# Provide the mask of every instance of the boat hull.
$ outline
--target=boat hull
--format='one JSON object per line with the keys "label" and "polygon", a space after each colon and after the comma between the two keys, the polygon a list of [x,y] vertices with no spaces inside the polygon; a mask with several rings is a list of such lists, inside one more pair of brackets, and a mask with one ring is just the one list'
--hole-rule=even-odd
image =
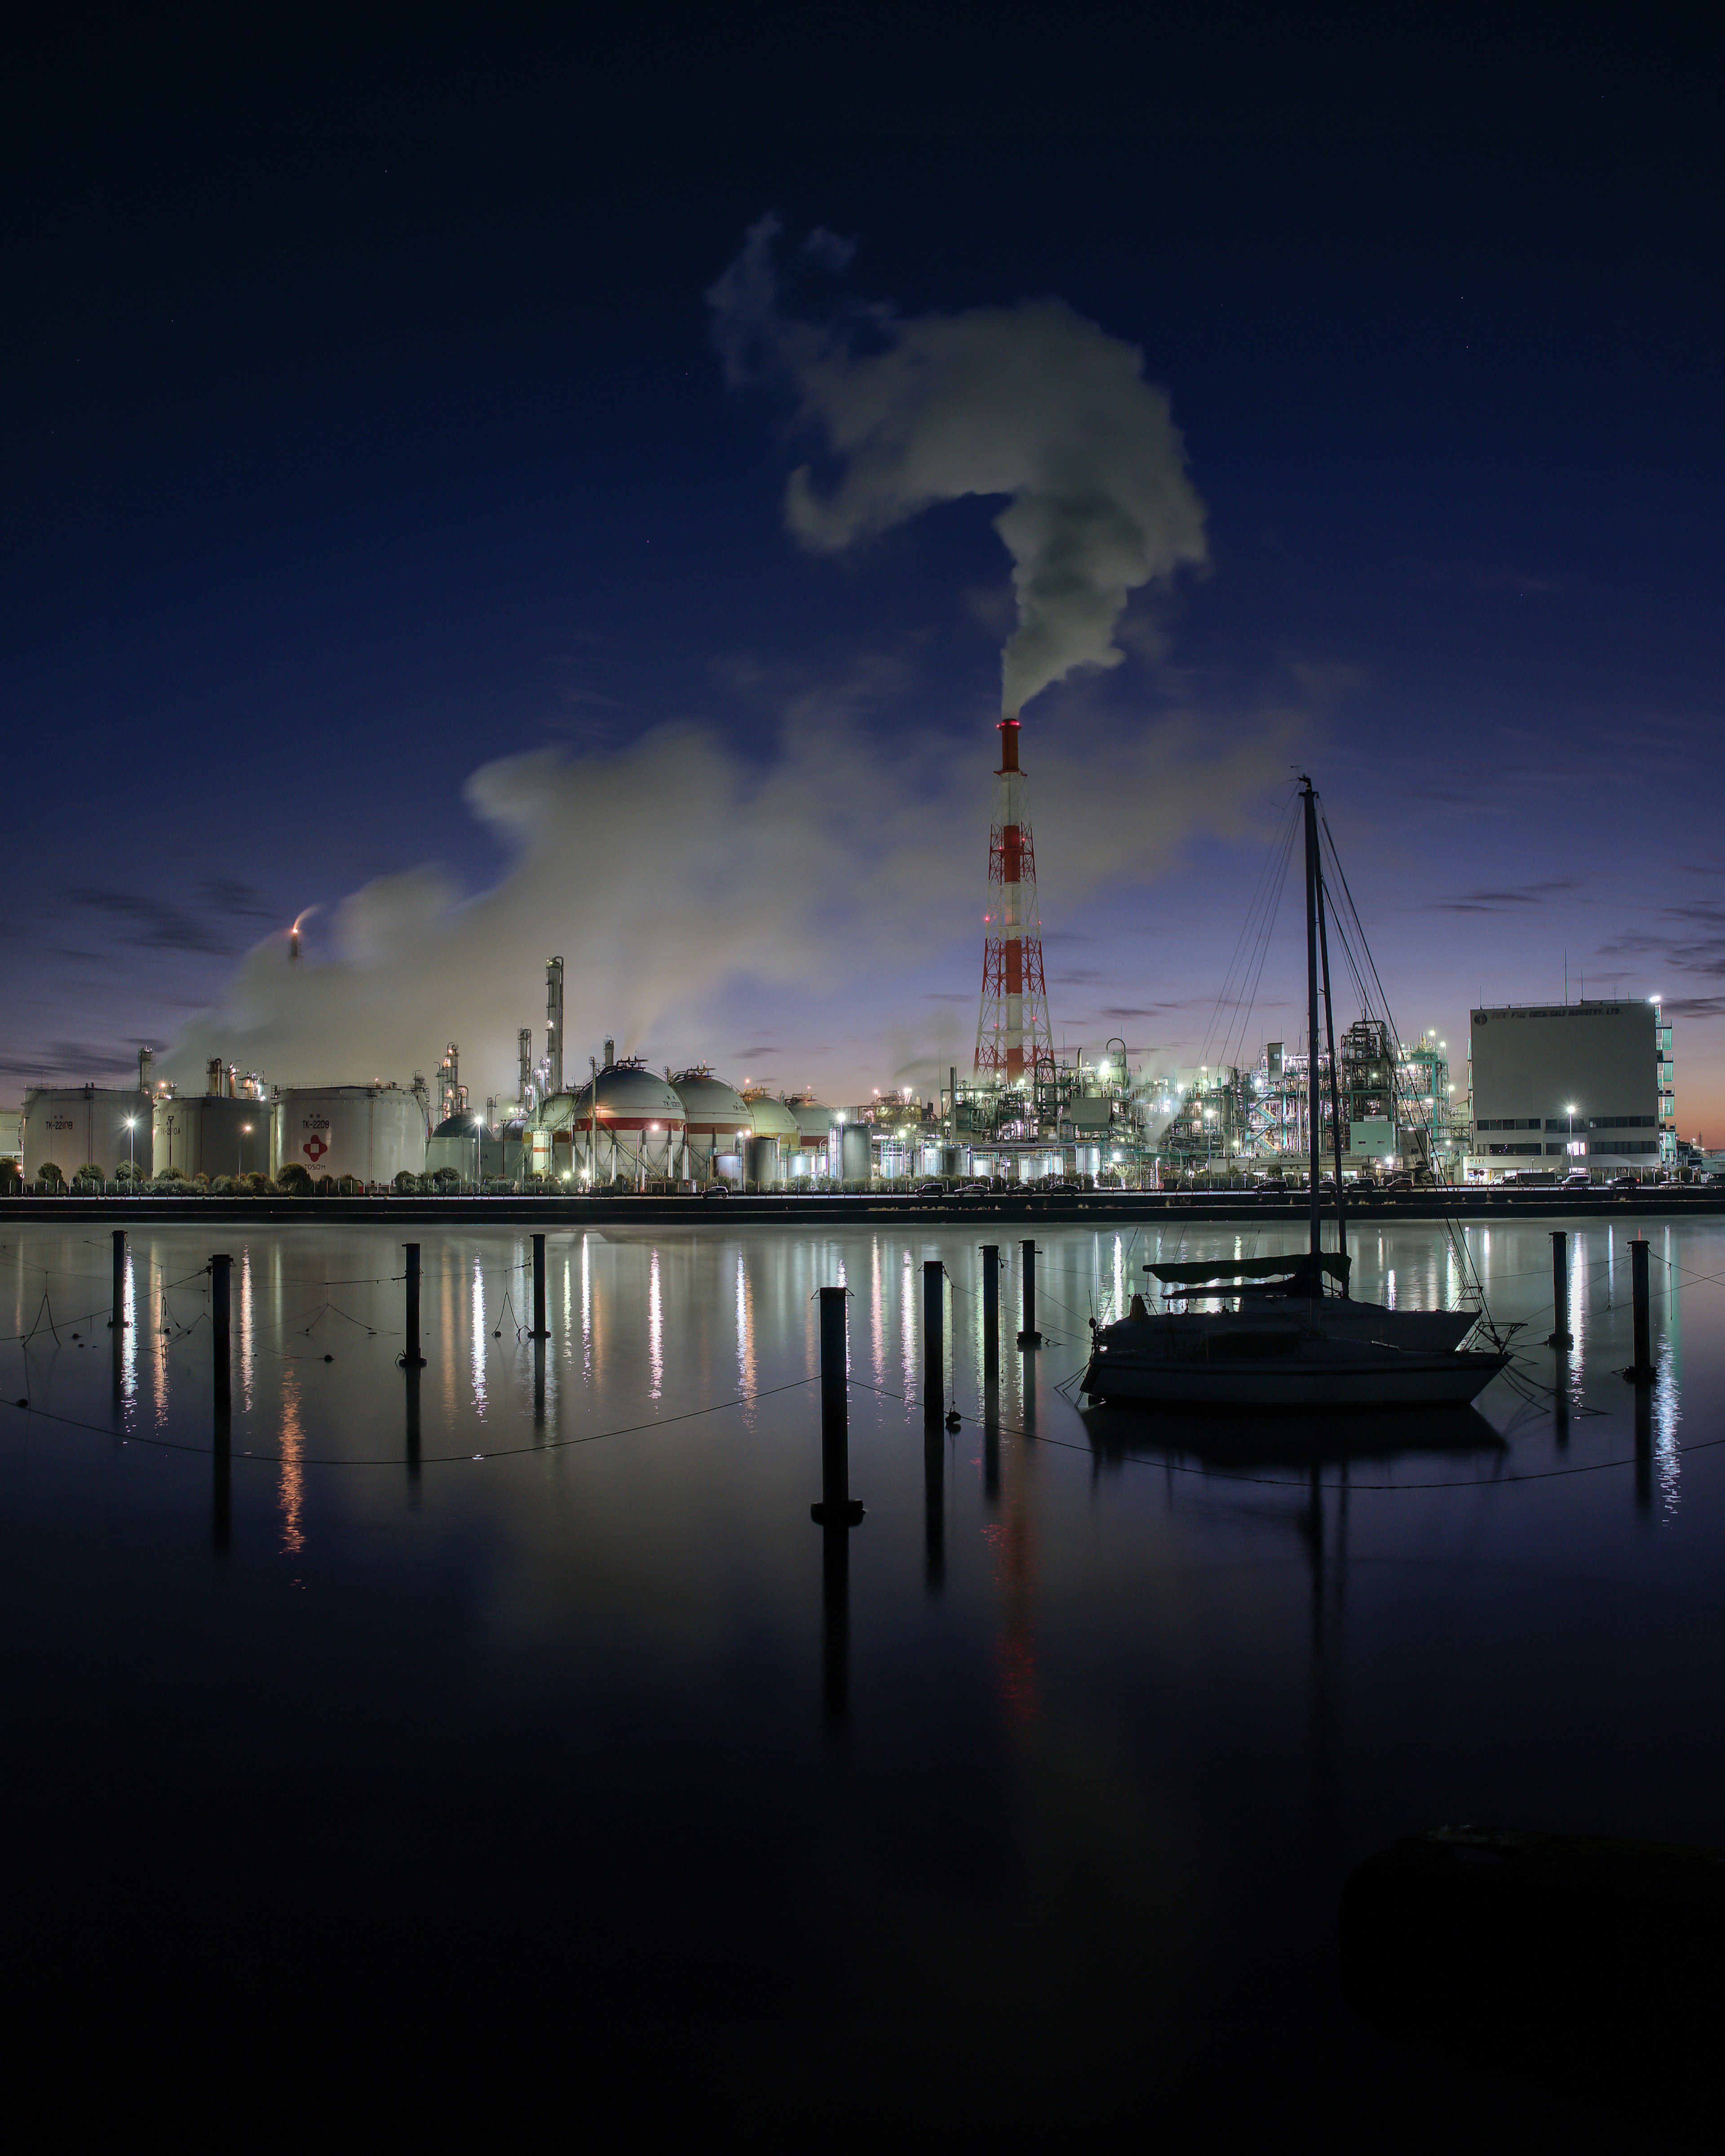
{"label": "boat hull", "polygon": [[1341,1358],[1296,1354],[1237,1361],[1175,1356],[1093,1355],[1081,1388],[1095,1403],[1273,1412],[1325,1409],[1433,1408],[1469,1404],[1508,1363],[1506,1355],[1481,1352],[1420,1354],[1394,1350],[1390,1354]]}

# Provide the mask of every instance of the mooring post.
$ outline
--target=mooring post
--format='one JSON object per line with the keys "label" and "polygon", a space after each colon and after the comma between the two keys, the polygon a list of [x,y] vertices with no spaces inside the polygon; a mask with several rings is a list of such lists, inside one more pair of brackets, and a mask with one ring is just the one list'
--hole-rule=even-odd
{"label": "mooring post", "polygon": [[420,1368],[425,1367],[425,1359],[420,1353],[420,1245],[417,1243],[405,1244],[405,1347],[400,1363],[404,1368]]}
{"label": "mooring post", "polygon": [[1554,1328],[1545,1344],[1558,1348],[1567,1348],[1574,1344],[1568,1322],[1568,1233],[1563,1229],[1551,1231],[1554,1314]]}
{"label": "mooring post", "polygon": [[996,1245],[980,1246],[983,1260],[983,1359],[985,1377],[992,1378],[998,1371],[999,1327],[999,1248]]}
{"label": "mooring post", "polygon": [[1041,1345],[1041,1337],[1036,1325],[1035,1289],[1035,1262],[1037,1250],[1034,1239],[1027,1239],[1020,1243],[1022,1282],[1022,1329],[1018,1335],[1017,1344],[1020,1348],[1034,1348]]}
{"label": "mooring post", "polygon": [[543,1340],[548,1337],[546,1319],[545,1236],[543,1233],[535,1233],[532,1236],[533,1312],[531,1337],[536,1340]]}
{"label": "mooring post", "polygon": [[943,1306],[944,1266],[939,1260],[924,1261],[922,1270],[922,1308],[924,1341],[923,1368],[923,1401],[925,1422],[937,1425],[942,1417],[943,1388]]}
{"label": "mooring post", "polygon": [[1656,1373],[1651,1358],[1649,1270],[1649,1244],[1645,1238],[1632,1239],[1630,1245],[1633,1313],[1633,1358],[1631,1365],[1622,1373],[1625,1378],[1642,1385],[1650,1383]]}
{"label": "mooring post", "polygon": [[837,1527],[855,1525],[865,1516],[862,1503],[850,1497],[848,1481],[848,1386],[846,1332],[846,1290],[839,1286],[819,1289],[819,1331],[822,1425],[822,1500],[811,1506],[811,1517],[824,1526]]}
{"label": "mooring post", "polygon": [[231,1414],[231,1256],[222,1253],[211,1258],[213,1398],[218,1435],[223,1435]]}
{"label": "mooring post", "polygon": [[216,1555],[225,1555],[231,1543],[231,1257],[222,1253],[211,1258],[213,1420],[213,1500],[212,1543]]}
{"label": "mooring post", "polygon": [[125,1327],[125,1277],[126,1251],[126,1232],[121,1229],[115,1229],[111,1236],[112,1260],[111,1283],[112,1312],[110,1324],[116,1332]]}

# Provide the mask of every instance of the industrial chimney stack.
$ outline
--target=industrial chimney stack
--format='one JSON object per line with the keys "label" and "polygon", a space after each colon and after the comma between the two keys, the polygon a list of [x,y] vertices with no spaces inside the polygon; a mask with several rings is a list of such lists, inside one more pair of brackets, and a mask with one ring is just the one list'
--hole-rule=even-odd
{"label": "industrial chimney stack", "polygon": [[534,1075],[532,1064],[532,1038],[531,1027],[523,1027],[518,1030],[518,1085],[517,1106],[523,1114],[529,1112],[535,1103]]}
{"label": "industrial chimney stack", "polygon": [[1009,1088],[1034,1087],[1039,1078],[1052,1079],[1054,1060],[1040,937],[1034,850],[1023,774],[1019,763],[1019,718],[1009,715],[1001,720],[1002,764],[997,772],[986,907],[984,966],[974,1065],[978,1079]]}
{"label": "industrial chimney stack", "polygon": [[563,960],[560,955],[547,961],[547,1020],[548,1075],[547,1082],[549,1095],[554,1096],[562,1092],[564,1083],[563,1057],[564,1020],[563,994]]}

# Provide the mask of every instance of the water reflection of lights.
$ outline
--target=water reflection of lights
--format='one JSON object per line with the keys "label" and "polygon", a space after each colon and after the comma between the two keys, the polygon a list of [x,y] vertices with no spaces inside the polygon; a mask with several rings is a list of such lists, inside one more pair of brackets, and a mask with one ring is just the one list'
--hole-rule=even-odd
{"label": "water reflection of lights", "polygon": [[470,1299],[470,1353],[471,1379],[475,1406],[482,1420],[485,1416],[487,1401],[485,1348],[487,1335],[485,1314],[483,1270],[477,1254],[474,1258]]}
{"label": "water reflection of lights", "polygon": [[249,1245],[242,1249],[239,1269],[239,1291],[235,1314],[238,1328],[242,1411],[249,1413],[253,1407],[255,1350],[255,1317],[251,1251]]}
{"label": "water reflection of lights", "polygon": [[138,1312],[133,1261],[128,1250],[122,1276],[122,1312],[125,1324],[121,1339],[121,1385],[123,1426],[129,1431],[135,1430],[137,1389]]}
{"label": "water reflection of lights", "polygon": [[580,1273],[581,1333],[583,1347],[582,1363],[583,1377],[590,1380],[593,1373],[593,1320],[591,1262],[588,1236],[583,1233],[581,1242]]}
{"label": "water reflection of lights", "polygon": [[736,1263],[735,1307],[739,1389],[746,1394],[754,1391],[755,1369],[751,1284],[743,1250],[738,1249]]}
{"label": "water reflection of lights", "polygon": [[663,1350],[663,1316],[660,1250],[655,1243],[649,1251],[648,1322],[649,1369],[649,1398],[656,1403],[662,1396],[664,1363]]}
{"label": "water reflection of lights", "polygon": [[871,1239],[871,1269],[870,1314],[871,1331],[871,1358],[874,1383],[884,1390],[886,1373],[883,1298],[882,1262],[880,1242],[878,1236]]}
{"label": "water reflection of lights", "polygon": [[294,1557],[303,1552],[305,1539],[301,1526],[304,1499],[303,1457],[305,1440],[301,1419],[301,1403],[296,1374],[290,1365],[284,1371],[279,1505],[282,1517],[282,1553]]}

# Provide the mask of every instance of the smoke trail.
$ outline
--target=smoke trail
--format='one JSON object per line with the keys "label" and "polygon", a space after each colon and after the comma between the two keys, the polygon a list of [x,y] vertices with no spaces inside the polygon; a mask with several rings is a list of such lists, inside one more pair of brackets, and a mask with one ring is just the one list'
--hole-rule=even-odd
{"label": "smoke trail", "polygon": [[[1013,558],[1019,625],[1003,653],[1003,706],[1009,713],[1078,665],[1116,666],[1124,657],[1113,636],[1131,593],[1204,559],[1204,507],[1185,474],[1183,444],[1164,393],[1142,378],[1142,355],[1053,298],[905,321],[877,306],[823,328],[784,314],[773,252],[780,223],[769,215],[750,229],[742,252],[708,292],[714,340],[732,382],[782,377],[795,387],[801,421],[841,463],[835,485],[822,492],[806,464],[792,473],[784,504],[788,527],[811,550],[838,552],[940,502],[972,495],[1011,497],[993,521]],[[818,232],[803,250],[833,262],[836,243]]]}
{"label": "smoke trail", "polygon": [[[456,1038],[477,1094],[513,1095],[516,1029],[538,1019],[546,956],[565,956],[571,1077],[584,1075],[583,1050],[606,1035],[676,1064],[722,1054],[762,990],[852,1000],[866,1038],[840,1050],[845,1068],[805,1060],[796,1075],[850,1087],[878,1073],[879,1040],[901,1000],[894,983],[918,950],[938,962],[947,935],[961,940],[950,978],[971,1002],[975,860],[950,837],[986,814],[986,799],[962,738],[934,737],[916,788],[875,752],[857,712],[890,691],[870,685],[802,699],[788,711],[775,755],[744,757],[708,726],[662,726],[624,748],[575,755],[540,749],[490,762],[468,780],[467,804],[506,850],[509,865],[492,888],[469,894],[433,865],[378,879],[308,921],[305,963],[290,964],[284,932],[259,944],[242,963],[222,998],[157,1059],[160,1075],[195,1085],[211,1055],[260,1070],[275,1083],[353,1081],[432,1070],[445,1040]],[[1039,832],[1060,858],[1069,902],[1106,885],[1140,884],[1163,873],[1199,833],[1232,833],[1247,825],[1296,712],[1261,708],[1230,717],[1180,712],[1122,732],[1102,788],[1081,747],[1050,741],[1038,752]]]}

